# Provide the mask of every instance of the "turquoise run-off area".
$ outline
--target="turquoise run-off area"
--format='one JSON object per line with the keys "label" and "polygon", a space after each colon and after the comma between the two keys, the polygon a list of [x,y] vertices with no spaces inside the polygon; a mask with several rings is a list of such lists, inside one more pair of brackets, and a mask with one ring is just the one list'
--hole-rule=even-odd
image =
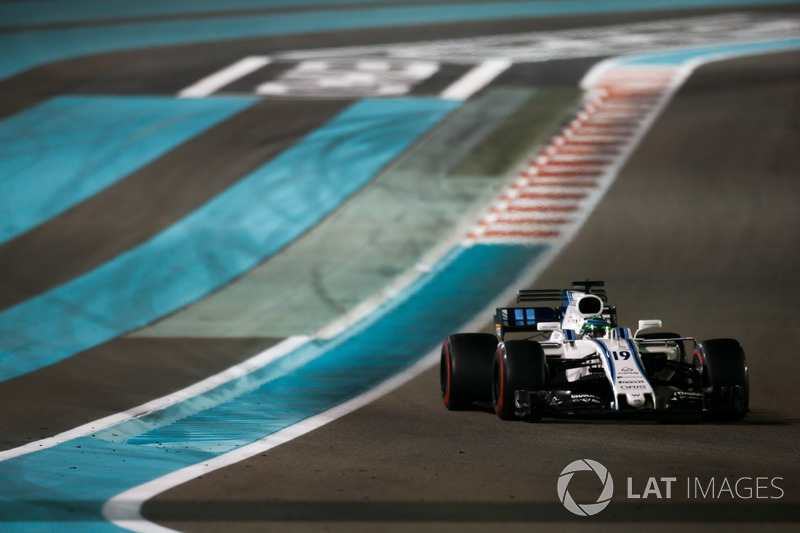
{"label": "turquoise run-off area", "polygon": [[100,97],[64,96],[52,99],[0,121],[0,243],[16,236],[40,224],[95,194],[212,126],[243,110],[254,102],[255,98],[223,98],[199,100],[181,100],[169,97]]}
{"label": "turquoise run-off area", "polygon": [[[160,21],[136,21],[107,25],[16,31],[0,33],[0,80],[49,62],[80,56],[128,49],[306,33],[421,24],[428,24],[588,14],[608,14],[635,11],[664,11],[683,8],[722,7],[796,3],[792,1],[748,0],[675,0],[652,2],[637,0],[595,0],[573,1],[542,0],[527,2],[517,1],[436,5],[399,5],[325,9],[330,3],[314,3],[319,9],[290,12],[251,13],[192,19],[171,19]],[[58,10],[75,15],[69,20],[91,20],[95,16],[88,13],[107,13],[102,2],[76,2],[74,8],[70,9],[71,2],[27,2],[45,11],[45,4],[58,4]],[[169,2],[157,3],[149,2],[138,8],[123,8],[122,16],[164,15]],[[22,2],[13,2],[4,20],[36,20],[47,22],[31,12],[31,7],[22,9]],[[187,14],[200,11],[214,12],[226,9],[223,2],[204,2],[201,7],[194,7],[194,2],[177,2]],[[228,9],[249,9],[253,4],[240,1]],[[267,2],[261,5],[268,7],[276,4]]]}
{"label": "turquoise run-off area", "polygon": [[167,2],[160,0],[139,0],[135,2],[117,2],[106,0],[38,0],[34,2],[26,0],[0,2],[0,28],[5,27],[91,22],[106,20],[126,20],[149,17],[194,16],[245,11],[295,8],[327,8],[334,5],[346,5],[357,7],[361,4],[378,5],[382,3],[402,4],[404,0],[171,0]]}
{"label": "turquoise run-off area", "polygon": [[[312,335],[365,301],[390,292],[397,279],[420,274],[443,244],[463,238],[468,230],[463,225],[472,223],[508,173],[525,154],[521,147],[545,141],[576,103],[580,92],[572,89],[551,89],[491,88],[461,106],[379,174],[361,192],[280,253],[217,292],[133,334],[136,336],[161,337],[242,337]],[[505,166],[496,165],[502,153]]]}
{"label": "turquoise run-off area", "polygon": [[651,53],[639,56],[635,55],[620,58],[618,63],[629,65],[679,65],[691,61],[700,60],[707,61],[712,57],[720,59],[745,55],[752,55],[762,53],[771,53],[792,50],[800,48],[800,37],[792,39],[746,43],[734,43],[729,45],[700,47],[695,48],[666,51],[659,53]]}
{"label": "turquoise run-off area", "polygon": [[[0,462],[0,483],[5,489],[0,497],[4,531],[27,531],[57,527],[58,531],[118,531],[115,525],[101,521],[102,504],[121,492],[181,468],[210,459],[233,448],[262,438],[361,394],[411,364],[439,342],[440,330],[460,328],[464,317],[479,312],[484,305],[485,293],[502,291],[508,279],[484,275],[488,271],[520,272],[545,249],[521,246],[476,246],[468,248],[457,247],[430,272],[419,279],[403,297],[390,301],[384,311],[335,340],[311,342],[257,372],[192,399],[182,405],[160,411],[140,422],[138,435],[131,435],[127,422],[92,435],[71,440],[52,448]],[[238,387],[240,392],[234,400],[216,405],[215,397]],[[431,308],[437,309],[436,320],[429,320]],[[178,421],[170,410],[181,410]]]}
{"label": "turquoise run-off area", "polygon": [[84,275],[0,313],[0,380],[5,380],[55,362],[147,324],[202,297],[249,270],[299,237],[372,179],[375,174],[461,104],[432,99],[361,100],[350,106],[336,117],[180,221],[145,242]]}

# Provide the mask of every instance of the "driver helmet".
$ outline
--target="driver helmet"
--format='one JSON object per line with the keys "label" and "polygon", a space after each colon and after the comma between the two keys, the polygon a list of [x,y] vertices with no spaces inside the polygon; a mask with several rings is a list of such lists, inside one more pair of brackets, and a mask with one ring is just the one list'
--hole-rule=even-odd
{"label": "driver helmet", "polygon": [[585,320],[582,328],[582,332],[585,337],[588,336],[594,338],[601,338],[606,337],[609,335],[611,328],[610,324],[601,316],[597,315]]}

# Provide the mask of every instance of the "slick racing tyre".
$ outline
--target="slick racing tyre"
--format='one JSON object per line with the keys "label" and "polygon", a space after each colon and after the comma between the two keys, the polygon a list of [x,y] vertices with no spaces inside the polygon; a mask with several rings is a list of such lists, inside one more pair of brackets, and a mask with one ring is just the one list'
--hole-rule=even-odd
{"label": "slick racing tyre", "polygon": [[[544,352],[539,342],[522,340],[511,340],[498,344],[494,357],[492,372],[492,400],[495,412],[503,420],[513,419],[516,415],[515,392],[519,390],[532,391],[539,391],[545,389],[546,385],[545,358]],[[530,418],[541,418],[541,413],[531,412]]]}
{"label": "slick racing tyre", "polygon": [[695,361],[702,364],[702,373],[703,387],[706,392],[705,399],[705,418],[715,420],[734,420],[741,419],[749,409],[749,375],[744,352],[738,341],[731,339],[714,339],[702,341],[698,344],[694,352]]}
{"label": "slick racing tyre", "polygon": [[497,344],[497,338],[491,334],[475,333],[451,334],[442,345],[440,368],[440,382],[442,395],[445,406],[451,410],[470,409],[475,402],[491,402],[491,373],[493,357]]}

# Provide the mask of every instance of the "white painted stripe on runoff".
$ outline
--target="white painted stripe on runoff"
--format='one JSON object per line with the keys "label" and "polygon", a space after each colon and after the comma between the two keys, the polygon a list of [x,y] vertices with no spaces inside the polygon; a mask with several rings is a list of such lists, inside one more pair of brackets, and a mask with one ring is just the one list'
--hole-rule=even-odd
{"label": "white painted stripe on runoff", "polygon": [[442,63],[475,64],[491,57],[504,57],[516,63],[526,63],[582,57],[619,56],[671,49],[750,41],[795,38],[800,30],[800,19],[794,13],[732,13],[684,17],[647,22],[617,24],[609,26],[572,28],[552,31],[542,31],[399,43],[288,51],[275,54],[281,60],[305,60],[339,58],[404,59],[428,60]]}
{"label": "white painted stripe on runoff", "polygon": [[555,151],[551,157],[551,161],[555,163],[564,162],[574,162],[576,163],[584,161],[594,161],[599,163],[608,164],[612,162],[613,158],[600,154],[599,156],[592,153],[582,154],[572,154],[568,153],[564,154],[556,152]]}
{"label": "white painted stripe on runoff", "polygon": [[[398,388],[432,367],[439,362],[440,352],[436,349],[403,371],[357,397],[257,441],[198,464],[187,467],[126,491],[109,500],[103,507],[103,516],[116,525],[135,532],[154,533],[166,533],[176,531],[148,521],[141,514],[141,508],[144,502],[169,489],[208,473],[237,463],[288,442],[340,418],[372,402]],[[463,236],[475,222],[467,218],[445,239],[423,256],[421,260],[378,294],[314,334],[312,338],[332,339],[345,331],[407,288],[423,274],[430,271],[451,251],[463,241]],[[471,318],[462,330],[472,330],[479,328],[485,315],[512,297],[516,292],[516,283],[485,306],[484,311]],[[539,272],[539,263],[535,263],[523,278],[530,278]]]}
{"label": "white painted stripe on runoff", "polygon": [[248,56],[200,80],[194,84],[182,90],[178,94],[180,98],[199,98],[206,97],[227,85],[269,64],[272,60],[267,56]]}
{"label": "white painted stripe on runoff", "polygon": [[[275,61],[298,63],[251,89],[257,95],[273,97],[368,97],[397,96],[409,93],[415,85],[438,70],[440,64],[474,65],[500,58],[511,63],[530,63],[561,59],[632,54],[752,41],[796,38],[800,28],[800,18],[787,13],[739,13],[685,18],[590,28],[581,28],[455,39],[279,52],[272,54]],[[233,65],[178,93],[185,97],[206,97],[230,82],[223,74],[230,68],[235,80],[240,77]],[[629,69],[621,69],[613,75],[619,80],[645,88],[664,80],[668,69],[656,70],[646,79],[640,79]],[[441,97],[463,100],[463,95],[455,94]],[[214,77],[222,75],[218,83]]]}
{"label": "white painted stripe on runoff", "polygon": [[448,87],[440,94],[441,98],[448,100],[465,100],[480,90],[487,85],[499,75],[511,66],[512,62],[507,59],[500,58],[496,59],[490,59],[483,62],[469,71],[463,76]]}
{"label": "white painted stripe on runoff", "polygon": [[308,433],[340,418],[372,402],[398,388],[439,362],[440,355],[438,348],[405,370],[364,393],[348,401],[270,435],[262,439],[200,463],[186,467],[124,492],[105,503],[102,512],[104,517],[117,526],[139,533],[163,533],[176,531],[149,521],[142,516],[141,507],[144,502],[161,493],[198,477],[258,455]]}
{"label": "white painted stripe on runoff", "polygon": [[[573,196],[581,193],[581,188],[567,186],[557,183],[543,185],[536,183],[534,188],[530,188],[531,184],[525,179],[525,183],[519,186],[515,183],[513,186],[514,188],[508,192],[507,197],[515,197],[526,194],[532,194],[544,197],[556,197],[560,195],[565,198],[569,198]],[[594,182],[584,186],[595,187]]]}
{"label": "white painted stripe on runoff", "polygon": [[309,336],[294,336],[286,339],[277,345],[273,346],[238,364],[183,389],[125,411],[113,414],[101,419],[93,421],[51,437],[32,442],[25,445],[0,452],[0,462],[30,453],[50,448],[74,439],[88,436],[94,433],[134,418],[140,417],[209,391],[234,379],[241,377],[261,368],[295,350],[310,340]]}
{"label": "white painted stripe on runoff", "polygon": [[438,63],[425,61],[403,60],[345,59],[303,61],[284,71],[275,78],[260,84],[255,89],[255,94],[270,96],[317,97],[359,97],[394,96],[407,94],[416,84],[432,76],[440,67]]}

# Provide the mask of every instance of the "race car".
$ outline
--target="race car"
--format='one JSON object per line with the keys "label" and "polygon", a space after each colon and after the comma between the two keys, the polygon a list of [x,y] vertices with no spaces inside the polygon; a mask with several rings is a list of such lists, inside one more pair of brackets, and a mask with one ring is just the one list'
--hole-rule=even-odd
{"label": "race car", "polygon": [[735,420],[745,416],[749,405],[749,377],[744,351],[737,340],[726,338],[699,341],[673,333],[644,331],[662,327],[662,320],[640,320],[634,333],[628,328],[618,326],[616,308],[609,305],[603,281],[574,281],[570,289],[518,290],[517,304],[549,302],[551,306],[497,308],[495,316],[496,335],[488,333],[459,333],[448,336],[442,345],[440,371],[441,392],[445,406],[452,411],[489,407],[502,419],[526,418],[536,420],[544,416],[630,414],[697,413],[708,419]]}

